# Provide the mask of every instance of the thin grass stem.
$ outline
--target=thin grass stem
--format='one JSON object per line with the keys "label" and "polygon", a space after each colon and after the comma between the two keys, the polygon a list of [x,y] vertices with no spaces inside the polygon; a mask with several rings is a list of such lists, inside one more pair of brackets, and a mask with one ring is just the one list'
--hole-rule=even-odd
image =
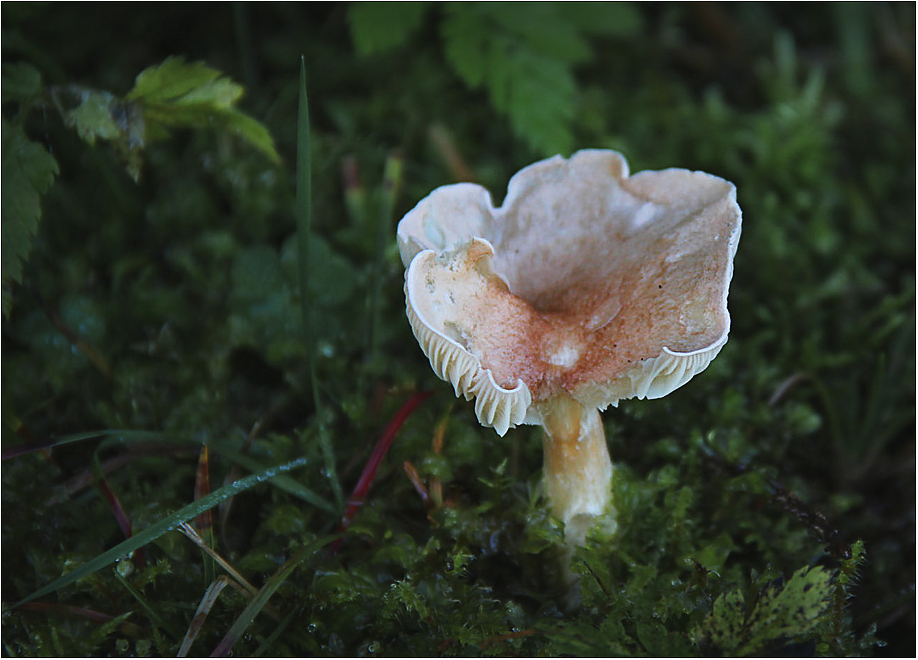
{"label": "thin grass stem", "polygon": [[118,559],[151,542],[168,532],[176,529],[183,523],[197,516],[202,512],[219,504],[226,499],[284,472],[304,466],[306,462],[305,458],[300,458],[249,476],[223,487],[149,526],[145,529],[97,556],[77,568],[45,586],[33,592],[13,605],[10,609],[14,609],[24,604],[65,587],[105,567]]}
{"label": "thin grass stem", "polygon": [[301,58],[297,137],[296,210],[299,281],[303,327],[307,351],[308,367],[316,417],[319,430],[318,436],[325,466],[325,474],[331,486],[339,512],[344,509],[344,496],[337,474],[333,449],[325,427],[325,418],[321,400],[316,369],[316,338],[310,291],[310,283],[313,276],[310,259],[312,231],[311,166],[311,147],[308,99],[306,87],[305,58]]}
{"label": "thin grass stem", "polygon": [[276,640],[294,620],[301,612],[296,608],[291,610],[281,623],[277,626],[252,655],[252,657],[261,657],[271,649],[273,644]]}
{"label": "thin grass stem", "polygon": [[178,527],[181,532],[201,549],[206,554],[218,564],[241,585],[243,586],[250,596],[254,596],[258,590],[250,583],[234,568],[205,542],[193,527],[189,523],[185,522]]}
{"label": "thin grass stem", "polygon": [[[150,442],[149,454],[161,454],[165,450],[161,445],[168,444],[200,448],[201,440],[187,436],[181,436],[163,432],[116,429],[107,429],[68,435],[45,443],[16,448],[16,455],[104,436],[109,436],[98,447],[99,451],[113,447],[130,446]],[[331,513],[337,513],[342,510],[296,480],[281,474],[271,478],[272,484],[301,499],[321,509]],[[262,472],[268,468],[262,463],[226,446],[220,441],[211,440],[207,443],[216,452],[233,462],[253,472]],[[108,473],[135,458],[139,458],[147,454],[132,456],[120,456],[103,462],[102,467],[103,473]],[[92,483],[92,475],[88,471],[85,476],[79,475],[73,483],[68,483],[67,490],[70,494]],[[50,504],[59,502],[60,498],[56,497],[49,500]],[[9,457],[4,454],[4,461]]]}
{"label": "thin grass stem", "polygon": [[266,582],[262,588],[245,609],[212,653],[211,657],[224,657],[228,655],[234,645],[258,614],[265,606],[270,598],[298,566],[314,557],[318,550],[334,540],[336,536],[324,536],[316,539],[302,548],[273,575]]}
{"label": "thin grass stem", "polygon": [[176,657],[186,657],[189,650],[201,629],[213,605],[216,601],[222,591],[229,583],[229,577],[222,575],[213,581],[204,594],[191,622]]}
{"label": "thin grass stem", "polygon": [[177,636],[177,632],[162,618],[156,610],[121,574],[118,570],[114,570],[114,575],[139,604],[153,623],[169,632],[173,636]]}

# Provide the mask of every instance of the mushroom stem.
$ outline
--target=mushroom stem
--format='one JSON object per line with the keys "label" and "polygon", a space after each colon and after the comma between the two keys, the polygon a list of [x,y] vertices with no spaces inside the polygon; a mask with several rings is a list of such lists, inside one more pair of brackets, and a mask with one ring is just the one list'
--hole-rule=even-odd
{"label": "mushroom stem", "polygon": [[612,465],[598,409],[586,407],[568,395],[558,395],[543,407],[543,424],[545,431],[543,438],[545,482],[552,513],[564,522],[567,541],[571,545],[583,545],[588,531],[604,513],[612,498],[611,485]]}

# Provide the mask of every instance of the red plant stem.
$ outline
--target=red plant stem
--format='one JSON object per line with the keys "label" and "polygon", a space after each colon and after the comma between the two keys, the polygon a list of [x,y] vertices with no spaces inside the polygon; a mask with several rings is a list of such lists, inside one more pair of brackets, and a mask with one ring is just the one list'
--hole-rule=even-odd
{"label": "red plant stem", "polygon": [[[129,539],[132,535],[132,525],[121,504],[117,496],[111,489],[104,478],[96,481],[98,486],[108,502],[115,518],[125,537]],[[144,568],[144,556],[142,548],[138,548],[134,553],[134,562],[138,569]]]}
{"label": "red plant stem", "polygon": [[343,540],[343,535],[355,516],[368,492],[377,471],[389,449],[395,436],[402,425],[415,409],[426,399],[433,394],[429,391],[415,393],[409,398],[394,415],[380,437],[349,499],[348,504],[339,527],[339,532],[342,536],[334,542],[331,548],[332,554],[337,554]]}

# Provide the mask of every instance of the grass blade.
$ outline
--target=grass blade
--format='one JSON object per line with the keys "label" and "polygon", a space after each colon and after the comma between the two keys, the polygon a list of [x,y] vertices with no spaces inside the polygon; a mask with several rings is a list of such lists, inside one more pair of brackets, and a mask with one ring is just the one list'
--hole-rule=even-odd
{"label": "grass blade", "polygon": [[296,608],[291,610],[281,623],[276,627],[253,654],[252,657],[261,657],[271,649],[275,641],[295,619],[301,612]]}
{"label": "grass blade", "polygon": [[315,343],[312,323],[311,302],[309,294],[310,272],[311,212],[311,146],[308,101],[306,89],[305,59],[301,57],[299,100],[297,130],[296,209],[299,282],[302,317],[314,397],[318,400],[318,394],[315,388],[315,373],[314,369],[315,351]]}
{"label": "grass blade", "polygon": [[225,575],[217,578],[210,586],[205,593],[203,597],[188,629],[176,657],[186,657],[189,650],[201,629],[212,607],[219,595],[229,582],[229,578]]}
{"label": "grass blade", "polygon": [[271,597],[293,571],[301,564],[315,556],[317,551],[334,540],[336,536],[328,535],[316,539],[299,550],[296,555],[279,568],[277,572],[269,578],[256,596],[245,609],[212,653],[211,657],[224,657],[228,655],[235,643],[241,636]]}
{"label": "grass blade", "polygon": [[301,57],[297,136],[296,209],[300,299],[304,332],[308,357],[310,378],[316,417],[319,427],[318,435],[325,465],[325,472],[331,486],[339,512],[344,508],[343,492],[337,474],[333,450],[324,425],[324,419],[316,371],[316,345],[311,298],[309,294],[309,287],[312,275],[310,258],[312,222],[311,183],[311,148],[308,100],[306,88],[305,59]]}
{"label": "grass blade", "polygon": [[177,636],[177,631],[170,626],[150,603],[144,598],[142,594],[129,583],[121,574],[117,569],[113,572],[118,580],[144,610],[151,621],[156,625],[166,630],[173,637]]}
{"label": "grass blade", "polygon": [[106,624],[119,619],[118,630],[125,635],[134,638],[140,637],[145,631],[137,624],[124,620],[134,613],[129,611],[122,613],[118,617],[86,608],[55,603],[37,602],[32,602],[22,606],[21,610],[51,616],[69,616],[79,618],[98,625]]}
{"label": "grass blade", "polygon": [[[39,445],[27,445],[20,453],[39,450],[44,447],[52,447],[104,436],[112,436],[100,444],[99,450],[114,446],[131,445],[146,442],[165,444],[187,445],[193,447],[200,447],[202,442],[198,439],[154,431],[115,429],[86,432],[64,436],[50,443]],[[339,508],[296,480],[282,474],[270,478],[273,485],[325,511],[336,514],[340,512]],[[262,463],[226,446],[221,441],[209,441],[208,446],[221,455],[253,472],[260,472],[268,468]]]}
{"label": "grass blade", "polygon": [[[340,509],[295,479],[282,475],[271,478],[272,484],[316,507],[331,513],[337,513]],[[220,454],[251,471],[260,471],[265,468],[260,462],[236,451],[215,447]]]}
{"label": "grass blade", "polygon": [[222,501],[282,473],[301,467],[306,464],[306,458],[300,458],[293,461],[248,476],[224,487],[188,505],[121,543],[102,553],[73,571],[30,594],[12,606],[13,609],[71,584],[95,572],[111,563],[158,538],[164,534],[177,528],[183,523],[218,505]]}
{"label": "grass blade", "polygon": [[84,433],[72,434],[48,441],[39,443],[35,442],[4,448],[0,457],[5,460],[29,453],[44,450],[71,443],[99,437],[102,433],[93,431]]}
{"label": "grass blade", "polygon": [[231,565],[221,556],[217,553],[204,541],[193,527],[187,523],[183,523],[179,526],[179,530],[202,550],[206,555],[221,566],[232,578],[236,580],[249,595],[253,596],[257,593],[257,589],[252,585]]}

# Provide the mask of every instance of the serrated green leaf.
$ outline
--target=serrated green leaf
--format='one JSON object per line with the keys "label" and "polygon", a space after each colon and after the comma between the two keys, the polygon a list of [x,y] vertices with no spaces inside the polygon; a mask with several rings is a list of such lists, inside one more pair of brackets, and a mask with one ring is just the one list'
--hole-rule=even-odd
{"label": "serrated green leaf", "polygon": [[175,99],[174,104],[179,105],[207,105],[217,108],[230,108],[242,97],[244,90],[242,86],[227,78],[221,78],[202,85]]}
{"label": "serrated green leaf", "polygon": [[20,128],[9,123],[4,119],[2,123],[2,213],[2,283],[3,290],[2,303],[3,313],[8,317],[11,306],[11,284],[21,280],[22,265],[28,256],[41,214],[40,197],[49,188],[58,172],[58,166],[54,158],[40,145],[29,140]]}
{"label": "serrated green leaf", "polygon": [[26,63],[17,63],[13,64],[5,63],[2,67],[2,92],[0,96],[3,103],[14,101],[22,103],[32,98],[41,91],[41,76],[38,70]]}
{"label": "serrated green leaf", "polygon": [[349,5],[347,17],[353,42],[358,52],[363,55],[385,51],[404,43],[412,33],[420,26],[428,6],[427,2],[361,2]]}
{"label": "serrated green leaf", "polygon": [[280,157],[276,150],[273,137],[268,129],[260,122],[238,110],[230,110],[223,114],[223,130],[247,142],[273,161],[279,161]]}
{"label": "serrated green leaf", "polygon": [[159,65],[147,68],[136,77],[134,87],[126,96],[126,100],[142,100],[148,103],[158,102],[163,103],[172,101],[219,78],[222,74],[200,62],[186,63],[184,57],[169,57]]}
{"label": "serrated green leaf", "polygon": [[574,80],[568,68],[558,61],[527,50],[515,49],[505,43],[503,53],[493,56],[487,82],[490,94],[495,107],[508,115],[515,133],[544,155],[569,152],[572,141],[570,122],[573,117],[576,88]]}

